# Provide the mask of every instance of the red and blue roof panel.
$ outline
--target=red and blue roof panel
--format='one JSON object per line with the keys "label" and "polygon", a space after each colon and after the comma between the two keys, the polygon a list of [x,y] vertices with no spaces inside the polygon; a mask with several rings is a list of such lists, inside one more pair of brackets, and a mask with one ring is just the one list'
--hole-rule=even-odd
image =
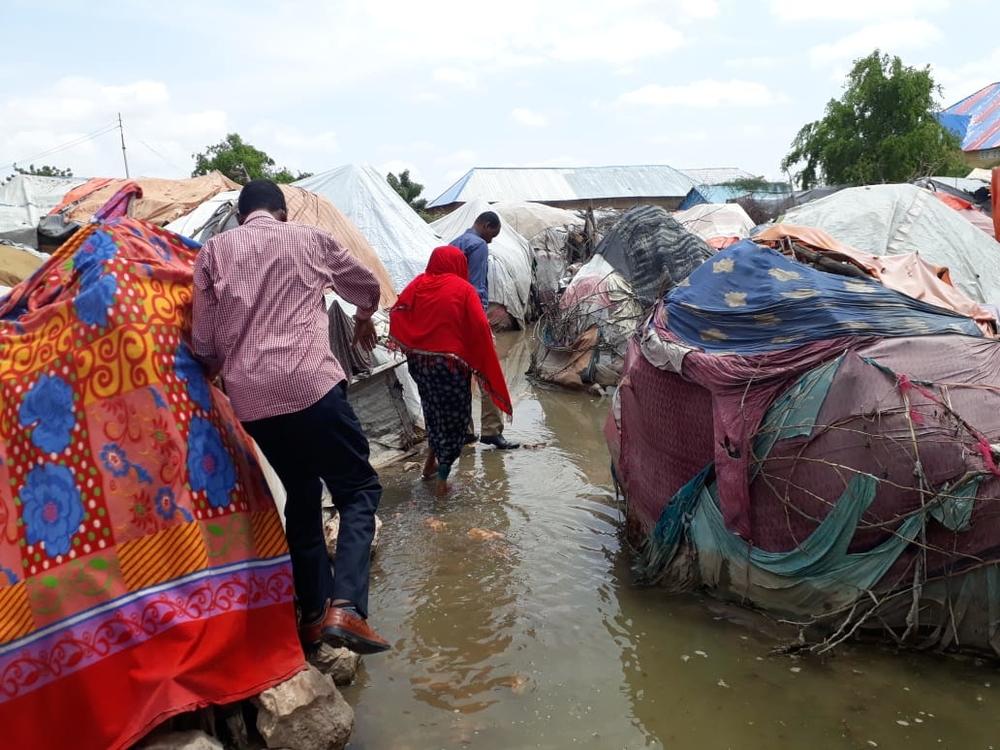
{"label": "red and blue roof panel", "polygon": [[989,85],[968,97],[949,107],[939,114],[938,118],[942,125],[957,135],[961,141],[961,146],[964,151],[977,151],[1000,148],[1000,81]]}

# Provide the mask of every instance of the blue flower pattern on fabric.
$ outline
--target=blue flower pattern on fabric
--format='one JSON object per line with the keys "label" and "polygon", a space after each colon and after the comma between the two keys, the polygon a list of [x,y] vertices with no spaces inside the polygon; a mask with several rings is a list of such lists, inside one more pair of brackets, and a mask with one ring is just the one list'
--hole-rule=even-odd
{"label": "blue flower pattern on fabric", "polygon": [[121,478],[128,474],[131,465],[123,449],[117,443],[110,443],[104,446],[100,454],[101,460],[105,467],[113,476]]}
{"label": "blue flower pattern on fabric", "polygon": [[69,469],[64,466],[52,464],[43,464],[30,470],[20,495],[27,542],[32,545],[43,543],[47,554],[51,559],[70,552],[72,538],[77,532],[84,519],[84,511],[79,490]]}
{"label": "blue flower pattern on fabric", "polygon": [[165,520],[169,521],[174,519],[175,515],[179,513],[184,520],[188,522],[194,521],[191,514],[188,510],[178,506],[172,489],[168,487],[161,487],[157,493],[155,505],[157,514]]}
{"label": "blue flower pattern on fabric", "polygon": [[42,375],[30,389],[23,400],[19,412],[19,419],[21,428],[36,424],[30,436],[34,445],[47,453],[60,453],[70,445],[76,418],[74,413],[73,394],[70,384],[57,375]]}
{"label": "blue flower pattern on fabric", "polygon": [[84,274],[81,283],[81,290],[74,299],[74,305],[78,318],[89,325],[96,325],[103,328],[107,326],[109,309],[114,303],[117,292],[117,280],[114,275],[101,273],[98,267],[89,268]]}
{"label": "blue flower pattern on fabric", "polygon": [[177,348],[174,358],[174,367],[178,378],[186,383],[189,397],[204,410],[209,411],[212,406],[210,387],[201,365],[195,358],[187,346],[182,342]]}
{"label": "blue flower pattern on fabric", "polygon": [[148,238],[150,242],[156,249],[159,255],[165,260],[169,261],[172,257],[172,252],[166,242],[160,237],[153,235]]}
{"label": "blue flower pattern on fabric", "polygon": [[104,466],[114,477],[121,478],[127,476],[130,471],[134,471],[138,480],[145,484],[152,484],[152,478],[147,470],[141,466],[129,460],[125,451],[116,443],[107,443],[100,452],[100,459]]}
{"label": "blue flower pattern on fabric", "polygon": [[75,254],[73,260],[73,266],[76,271],[83,273],[93,268],[99,267],[106,261],[114,257],[117,253],[117,247],[110,235],[102,231],[94,231]]}
{"label": "blue flower pattern on fabric", "polygon": [[213,424],[206,419],[197,416],[192,419],[188,439],[188,449],[187,464],[190,486],[196,491],[205,491],[210,505],[214,508],[222,508],[230,504],[229,495],[236,483],[236,471],[231,459],[223,444],[220,434]]}

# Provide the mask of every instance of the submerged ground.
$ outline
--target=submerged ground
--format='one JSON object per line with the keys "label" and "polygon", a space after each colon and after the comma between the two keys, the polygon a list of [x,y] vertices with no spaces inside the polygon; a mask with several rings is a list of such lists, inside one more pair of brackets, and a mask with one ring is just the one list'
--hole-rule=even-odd
{"label": "submerged ground", "polygon": [[705,598],[669,596],[660,591],[632,588],[601,428],[609,404],[601,399],[532,386],[522,376],[528,365],[528,341],[511,337],[503,339],[508,379],[520,397],[509,434],[537,447],[506,454],[486,449],[468,453],[458,467],[454,494],[436,501],[414,472],[398,467],[384,472],[383,537],[373,570],[372,621],[395,646],[388,655],[367,658],[357,683],[344,693],[358,713],[352,748],[359,750],[446,748],[686,748],[760,750],[775,748],[1000,748],[1000,677],[994,665],[852,645],[824,661],[770,655],[779,642],[773,630],[756,617]]}

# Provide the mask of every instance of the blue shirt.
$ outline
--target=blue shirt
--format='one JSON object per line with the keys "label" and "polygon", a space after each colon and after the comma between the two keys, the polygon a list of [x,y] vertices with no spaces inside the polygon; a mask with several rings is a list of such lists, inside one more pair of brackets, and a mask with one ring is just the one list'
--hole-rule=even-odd
{"label": "blue shirt", "polygon": [[476,289],[484,310],[488,309],[489,300],[488,287],[488,244],[473,228],[471,228],[450,243],[454,247],[461,249],[466,256],[468,262],[469,282]]}

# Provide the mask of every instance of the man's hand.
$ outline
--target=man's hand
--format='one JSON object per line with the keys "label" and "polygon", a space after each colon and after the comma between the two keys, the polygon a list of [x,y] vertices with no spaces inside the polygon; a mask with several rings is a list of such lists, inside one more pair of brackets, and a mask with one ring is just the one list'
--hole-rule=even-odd
{"label": "man's hand", "polygon": [[353,342],[353,346],[359,348],[365,352],[371,352],[375,347],[377,340],[377,333],[373,322],[370,318],[363,320],[354,319],[355,324]]}

